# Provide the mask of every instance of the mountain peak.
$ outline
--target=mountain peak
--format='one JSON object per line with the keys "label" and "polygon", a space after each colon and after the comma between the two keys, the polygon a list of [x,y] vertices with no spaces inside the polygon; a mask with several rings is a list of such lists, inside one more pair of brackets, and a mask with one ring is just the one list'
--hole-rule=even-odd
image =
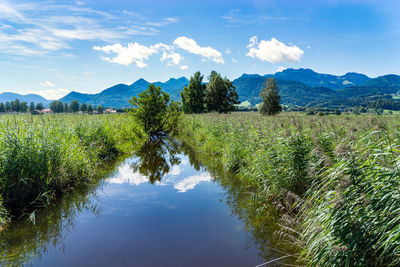
{"label": "mountain peak", "polygon": [[142,85],[146,86],[151,83],[149,83],[149,82],[142,78],[139,79],[130,85],[131,86],[144,86]]}

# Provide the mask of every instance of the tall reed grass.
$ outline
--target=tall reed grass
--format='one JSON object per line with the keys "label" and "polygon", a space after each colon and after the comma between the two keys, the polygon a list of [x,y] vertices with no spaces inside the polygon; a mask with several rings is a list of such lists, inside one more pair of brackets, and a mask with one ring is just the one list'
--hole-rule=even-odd
{"label": "tall reed grass", "polygon": [[0,224],[4,223],[11,218],[7,215],[15,216],[42,206],[46,206],[58,193],[84,184],[93,177],[98,166],[120,153],[128,150],[144,139],[145,135],[141,129],[133,120],[131,116],[124,114],[94,116],[86,115],[53,115],[34,116],[24,114],[20,115],[0,115]]}
{"label": "tall reed grass", "polygon": [[180,138],[191,144],[199,153],[218,158],[226,172],[235,174],[249,189],[252,196],[249,205],[256,205],[262,217],[264,209],[272,203],[281,213],[280,229],[277,233],[281,236],[281,241],[293,246],[299,264],[307,264],[313,266],[398,266],[400,262],[400,175],[398,171],[400,147],[400,122],[398,116],[308,116],[297,114],[284,113],[274,117],[264,117],[254,113],[235,113],[226,115],[210,114],[185,116],[181,125]]}

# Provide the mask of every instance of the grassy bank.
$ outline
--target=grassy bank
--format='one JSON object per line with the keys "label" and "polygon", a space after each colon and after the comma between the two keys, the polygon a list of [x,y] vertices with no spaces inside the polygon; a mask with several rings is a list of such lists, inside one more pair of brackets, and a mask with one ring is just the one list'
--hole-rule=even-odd
{"label": "grassy bank", "polygon": [[256,206],[260,216],[272,204],[281,214],[281,226],[279,232],[282,241],[297,247],[299,262],[317,266],[397,266],[400,262],[400,176],[398,171],[400,144],[400,123],[397,116],[306,116],[295,114],[282,114],[276,117],[263,117],[255,113],[238,113],[227,115],[212,114],[185,116],[181,126],[180,138],[185,139],[198,152],[218,159],[227,173],[233,173],[249,188],[251,196],[251,206]]}
{"label": "grassy bank", "polygon": [[84,184],[91,180],[99,166],[123,152],[128,151],[144,139],[145,135],[141,129],[133,120],[131,116],[125,114],[103,115],[92,116],[88,115],[53,115],[33,116],[26,114],[20,115],[0,115],[0,225],[14,217],[26,212],[30,212],[39,207],[45,206],[59,193]]}

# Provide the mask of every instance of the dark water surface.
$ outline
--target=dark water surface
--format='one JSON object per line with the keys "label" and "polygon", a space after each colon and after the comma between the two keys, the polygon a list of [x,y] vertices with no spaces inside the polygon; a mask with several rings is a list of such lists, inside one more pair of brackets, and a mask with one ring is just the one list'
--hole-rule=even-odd
{"label": "dark water surface", "polygon": [[260,248],[252,242],[244,223],[228,204],[227,193],[195,159],[186,155],[177,141],[160,139],[149,142],[133,156],[120,161],[117,165],[106,171],[105,177],[87,189],[68,194],[58,200],[48,209],[43,209],[36,214],[35,225],[25,219],[14,223],[0,235],[1,265],[52,266],[254,266],[266,261],[259,256]]}

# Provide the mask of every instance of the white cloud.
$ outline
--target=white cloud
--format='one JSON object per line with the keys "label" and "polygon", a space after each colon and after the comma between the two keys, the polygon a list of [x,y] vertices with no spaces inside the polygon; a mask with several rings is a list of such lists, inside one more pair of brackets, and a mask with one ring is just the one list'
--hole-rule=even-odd
{"label": "white cloud", "polygon": [[234,58],[232,58],[232,62],[235,63],[237,63],[237,60]]}
{"label": "white cloud", "polygon": [[94,46],[93,49],[98,51],[102,51],[108,54],[114,53],[118,55],[112,58],[108,57],[103,57],[104,60],[111,62],[116,63],[127,66],[131,64],[131,63],[135,63],[137,67],[142,68],[146,67],[148,65],[143,61],[148,59],[152,54],[157,53],[157,49],[153,47],[147,47],[136,42],[134,43],[128,43],[128,46],[125,47],[120,44],[109,45],[101,47],[99,46]]}
{"label": "white cloud", "polygon": [[282,66],[281,66],[277,68],[276,72],[281,72],[285,70],[286,69],[288,69],[286,67]]}
{"label": "white cloud", "polygon": [[259,43],[256,36],[254,36],[249,39],[250,44],[248,45],[249,51],[246,55],[251,57],[260,59],[262,61],[267,61],[272,63],[287,62],[300,62],[301,59],[304,53],[305,52],[295,45],[288,46],[278,40],[272,37],[270,41],[261,40]]}
{"label": "white cloud", "polygon": [[310,50],[311,48],[310,44],[309,46],[308,44],[306,48]]}
{"label": "white cloud", "polygon": [[85,2],[77,1],[64,4],[55,2],[43,3],[38,2],[24,3],[16,3],[13,1],[8,1],[0,0],[0,45],[0,53],[34,56],[45,55],[45,54],[64,49],[71,49],[72,44],[71,41],[78,40],[100,40],[106,42],[115,42],[134,35],[155,35],[160,31],[157,29],[179,21],[175,18],[169,17],[155,21],[140,15],[132,19],[132,16],[124,12],[117,11],[113,12],[105,12],[93,9],[87,6]]}
{"label": "white cloud", "polygon": [[184,36],[179,37],[174,40],[174,45],[184,50],[189,53],[202,56],[204,60],[204,58],[206,58],[212,60],[217,63],[223,64],[224,62],[222,55],[219,51],[209,46],[207,47],[202,47],[197,44],[195,40]]}
{"label": "white cloud", "polygon": [[212,178],[210,174],[208,173],[201,173],[201,174],[188,177],[174,184],[174,188],[178,190],[180,192],[185,192],[187,191],[195,188],[195,186],[201,182],[208,182],[212,180]]}
{"label": "white cloud", "polygon": [[253,47],[258,43],[258,39],[257,36],[252,36],[249,40],[250,44],[246,47],[249,48]]}
{"label": "white cloud", "polygon": [[174,51],[174,47],[173,46],[169,46],[165,44],[161,43],[159,43],[153,46],[153,47],[158,50],[161,50],[162,52],[162,56],[160,60],[163,62],[166,61],[168,66],[179,65],[183,59],[183,57],[178,53]]}
{"label": "white cloud", "polygon": [[163,62],[167,62],[167,66],[173,66],[175,65],[181,68],[185,68],[185,66],[180,66],[183,57],[178,53],[174,51],[174,47],[162,43],[158,43],[152,46],[147,46],[134,42],[135,43],[130,43],[125,47],[120,44],[109,45],[101,47],[99,46],[94,46],[93,49],[95,50],[104,52],[108,54],[114,53],[116,56],[112,58],[110,57],[102,57],[102,59],[111,62],[127,66],[133,63],[135,63],[137,67],[142,68],[147,67],[147,63],[144,62],[149,59],[149,57],[160,52],[162,53],[160,60]]}
{"label": "white cloud", "polygon": [[232,54],[230,53],[232,52],[229,48],[225,50],[225,53],[228,54]]}
{"label": "white cloud", "polygon": [[188,68],[188,66],[187,65],[184,65],[180,66],[180,69],[183,70],[187,70]]}
{"label": "white cloud", "polygon": [[51,82],[49,81],[44,81],[46,82],[40,83],[41,86],[54,87],[56,86]]}
{"label": "white cloud", "polygon": [[48,100],[57,100],[61,98],[71,92],[72,91],[67,89],[63,89],[59,88],[61,89],[52,89],[36,91],[28,91],[29,94],[37,94],[47,99]]}
{"label": "white cloud", "polygon": [[118,168],[118,171],[116,175],[115,175],[111,178],[107,180],[109,183],[120,184],[127,183],[131,185],[136,185],[136,186],[149,181],[148,177],[143,175],[138,172],[134,172],[133,168],[128,164],[124,164]]}

